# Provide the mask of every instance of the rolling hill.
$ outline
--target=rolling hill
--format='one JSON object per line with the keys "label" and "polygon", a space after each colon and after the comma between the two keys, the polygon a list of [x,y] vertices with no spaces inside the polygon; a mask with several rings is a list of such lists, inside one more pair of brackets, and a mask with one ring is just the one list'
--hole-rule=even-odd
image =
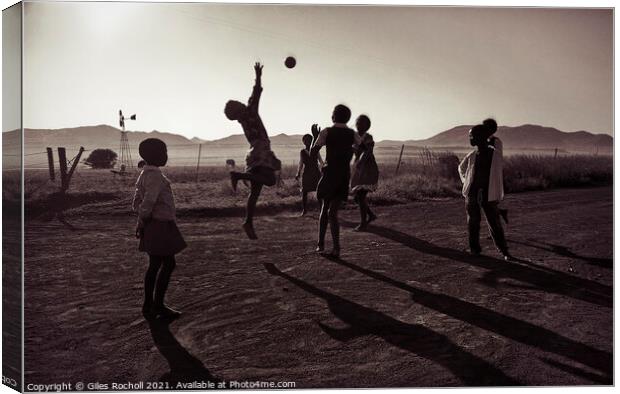
{"label": "rolling hill", "polygon": [[[594,134],[586,131],[570,132],[561,131],[555,128],[528,124],[514,127],[506,126],[499,126],[496,136],[503,141],[505,149],[516,150],[552,150],[556,149],[572,152],[592,152],[597,151],[610,153],[613,149],[613,137],[603,134]],[[394,141],[381,141],[377,146],[391,146],[400,145],[436,148],[465,148],[469,146],[468,130],[473,126],[469,125],[461,125],[440,133],[430,138],[422,140]]]}

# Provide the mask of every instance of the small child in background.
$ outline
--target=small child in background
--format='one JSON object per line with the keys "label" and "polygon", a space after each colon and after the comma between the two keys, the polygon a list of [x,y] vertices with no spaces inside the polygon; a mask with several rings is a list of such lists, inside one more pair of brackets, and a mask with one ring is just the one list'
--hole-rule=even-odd
{"label": "small child in background", "polygon": [[368,193],[375,191],[378,185],[379,171],[374,154],[374,141],[372,135],[368,133],[372,123],[367,115],[360,115],[356,121],[356,125],[357,133],[361,139],[361,143],[355,153],[355,158],[353,168],[353,173],[351,179],[351,186],[355,201],[358,203],[360,211],[360,223],[355,229],[355,231],[363,231],[368,227],[366,226],[377,218],[370,208],[368,202],[367,197]]}
{"label": "small child in background", "polygon": [[[307,211],[307,201],[308,193],[312,192],[316,192],[317,187],[321,174],[320,169],[323,165],[323,161],[318,151],[312,151],[311,148],[313,137],[311,134],[306,134],[301,138],[305,148],[300,151],[300,159],[297,172],[295,179],[299,181],[301,177],[300,186],[300,190],[302,197],[302,209],[301,216],[305,215]],[[318,126],[313,125],[313,128]]]}
{"label": "small child in background", "polygon": [[501,223],[498,205],[503,198],[503,189],[498,187],[501,185],[502,173],[501,166],[497,166],[496,156],[498,152],[488,144],[488,129],[483,125],[476,125],[470,131],[470,143],[477,148],[464,157],[459,166],[459,174],[463,183],[463,195],[466,200],[466,205],[470,252],[475,255],[479,255],[481,251],[479,239],[481,215],[481,210],[484,211],[492,238],[496,246],[506,261],[511,261],[512,257],[509,253],[504,231]]}
{"label": "small child in background", "polygon": [[165,305],[164,300],[171,276],[176,264],[175,255],[180,252],[187,246],[176,224],[176,212],[174,198],[170,182],[162,173],[159,167],[164,166],[168,160],[166,144],[162,140],[154,138],[148,138],[139,144],[139,154],[144,159],[145,164],[136,184],[136,195],[142,196],[138,209],[138,222],[136,228],[136,237],[140,239],[139,250],[147,253],[149,257],[149,264],[144,281],[144,302],[142,310],[143,314],[146,318],[158,317],[169,318],[178,317],[181,313]]}

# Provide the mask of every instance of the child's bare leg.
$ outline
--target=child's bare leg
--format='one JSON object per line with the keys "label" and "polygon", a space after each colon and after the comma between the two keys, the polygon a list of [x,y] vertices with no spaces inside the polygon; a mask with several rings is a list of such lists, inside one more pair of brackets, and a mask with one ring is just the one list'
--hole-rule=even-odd
{"label": "child's bare leg", "polygon": [[154,300],[154,309],[155,313],[163,315],[167,317],[178,316],[180,313],[168,307],[164,304],[164,300],[171,276],[176,264],[175,258],[172,254],[171,256],[161,256],[162,266],[157,279]]}
{"label": "child's bare leg", "polygon": [[246,213],[246,217],[244,222],[243,227],[247,234],[250,239],[257,239],[257,237],[253,227],[253,219],[257,202],[261,192],[263,186],[262,183],[251,181],[251,189],[250,194],[247,201]]}
{"label": "child's bare leg", "polygon": [[340,201],[336,199],[330,202],[329,207],[329,216],[330,231],[332,236],[333,244],[332,256],[339,257],[340,252],[339,231],[340,229],[338,216]]}
{"label": "child's bare leg", "polygon": [[301,214],[302,216],[306,214],[307,206],[307,200],[308,192],[304,191],[302,193],[302,212]]}
{"label": "child's bare leg", "polygon": [[320,252],[324,251],[325,237],[329,220],[329,208],[330,202],[322,199],[321,204],[321,209],[319,219],[319,238],[317,247],[317,251]]}
{"label": "child's bare leg", "polygon": [[367,212],[368,208],[366,200],[366,195],[364,191],[357,191],[355,198],[358,204],[360,213],[360,224],[354,229],[357,231],[363,230],[366,226],[368,220],[367,217]]}
{"label": "child's bare leg", "polygon": [[144,282],[144,302],[142,310],[143,314],[149,314],[153,305],[153,296],[158,273],[162,263],[160,256],[149,255],[149,266],[145,275]]}

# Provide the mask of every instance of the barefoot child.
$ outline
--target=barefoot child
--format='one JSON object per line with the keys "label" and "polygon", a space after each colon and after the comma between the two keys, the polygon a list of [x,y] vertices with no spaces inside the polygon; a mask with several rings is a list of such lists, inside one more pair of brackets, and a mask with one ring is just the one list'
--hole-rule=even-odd
{"label": "barefoot child", "polygon": [[361,141],[359,135],[345,124],[350,120],[351,112],[349,108],[343,105],[337,105],[332,113],[333,126],[319,131],[318,127],[313,128],[315,139],[312,150],[318,152],[324,145],[326,149],[326,163],[322,170],[322,175],[317,188],[317,198],[322,201],[319,223],[319,237],[316,252],[323,252],[326,231],[329,222],[333,243],[333,248],[330,255],[337,258],[340,253],[338,210],[342,202],[347,200],[349,192],[350,170],[350,163],[353,156],[354,146],[358,146]]}
{"label": "barefoot child", "polygon": [[138,221],[136,229],[136,236],[140,239],[139,250],[145,252],[149,255],[149,265],[144,280],[145,296],[142,310],[145,317],[175,317],[181,314],[163,303],[171,275],[176,265],[175,256],[187,246],[176,224],[176,215],[174,198],[170,182],[162,173],[159,167],[164,166],[167,162],[167,148],[164,142],[155,138],[150,138],[141,142],[139,146],[139,153],[146,163],[137,181],[136,188],[136,194],[141,196],[141,201],[138,208]]}
{"label": "barefoot child", "polygon": [[351,186],[355,201],[358,203],[361,217],[360,225],[355,228],[355,231],[361,231],[365,230],[368,224],[377,218],[369,207],[367,199],[367,194],[376,190],[379,176],[379,170],[373,153],[374,143],[373,137],[367,132],[371,125],[370,119],[365,115],[360,115],[356,122],[357,134],[360,136],[361,142],[355,154],[355,158],[353,168],[353,174],[351,180]]}
{"label": "barefoot child", "polygon": [[[312,151],[311,148],[313,137],[311,134],[306,134],[301,138],[305,148],[300,151],[300,159],[297,173],[295,179],[299,181],[301,176],[300,188],[302,199],[302,211],[301,216],[306,215],[307,199],[308,193],[316,191],[319,179],[321,175],[320,169],[324,164],[318,151]],[[312,125],[313,129],[318,126]]]}
{"label": "barefoot child", "polygon": [[500,218],[498,204],[503,198],[503,189],[498,188],[502,175],[501,167],[493,164],[497,152],[487,141],[488,136],[486,127],[482,125],[476,125],[470,131],[470,143],[477,148],[468,154],[459,165],[459,172],[463,185],[463,195],[466,200],[466,204],[470,250],[472,254],[477,255],[481,254],[481,247],[479,241],[481,214],[481,209],[483,210],[495,245],[507,261],[511,260]]}
{"label": "barefoot child", "polygon": [[239,122],[250,145],[250,149],[246,156],[246,172],[230,171],[232,187],[235,191],[239,180],[250,180],[250,194],[247,202],[246,217],[242,227],[250,239],[257,239],[253,224],[254,211],[263,186],[272,186],[276,184],[276,171],[281,171],[281,162],[277,159],[270,146],[270,140],[258,112],[259,106],[259,101],[262,91],[261,79],[263,66],[257,62],[254,67],[256,79],[252,94],[247,105],[233,100],[228,101],[225,107],[225,114],[229,120],[235,120]]}

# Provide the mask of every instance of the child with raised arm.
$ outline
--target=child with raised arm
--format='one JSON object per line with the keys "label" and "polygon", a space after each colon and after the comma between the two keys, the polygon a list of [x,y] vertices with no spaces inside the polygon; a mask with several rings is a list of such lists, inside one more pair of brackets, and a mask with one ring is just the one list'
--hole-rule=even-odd
{"label": "child with raised arm", "polygon": [[[301,138],[305,148],[300,151],[300,159],[297,172],[295,179],[299,181],[301,177],[300,185],[300,189],[302,197],[302,209],[301,216],[306,215],[307,199],[308,193],[316,191],[321,174],[320,169],[323,165],[322,159],[318,151],[312,151],[311,147],[314,135],[306,134]],[[313,129],[318,126],[312,125]]]}
{"label": "child with raised arm", "polygon": [[226,117],[230,120],[235,120],[239,122],[250,145],[250,148],[246,156],[246,172],[230,171],[232,187],[236,191],[238,180],[250,180],[250,193],[247,200],[246,217],[242,227],[250,239],[257,239],[253,224],[255,208],[263,186],[272,186],[276,184],[276,171],[281,171],[281,163],[271,149],[270,140],[259,114],[259,102],[262,91],[261,79],[263,66],[257,62],[254,67],[255,73],[255,84],[247,105],[235,100],[228,101],[224,110]]}
{"label": "child with raised arm", "polygon": [[359,204],[361,221],[354,231],[364,231],[369,223],[375,220],[376,216],[371,210],[368,203],[367,198],[368,193],[375,191],[378,185],[379,171],[374,154],[374,141],[372,135],[367,132],[370,128],[371,124],[370,119],[365,115],[361,115],[357,118],[356,125],[357,133],[360,137],[361,143],[355,153],[355,158],[353,166],[353,174],[351,180],[351,186],[355,201]]}
{"label": "child with raised arm", "polygon": [[321,210],[319,220],[319,226],[318,243],[316,251],[320,253],[324,252],[326,231],[329,222],[333,242],[331,256],[336,258],[340,256],[339,226],[338,213],[341,203],[347,200],[349,192],[350,172],[350,163],[353,156],[354,147],[359,145],[361,141],[359,135],[353,130],[347,127],[347,123],[350,119],[351,113],[349,108],[341,104],[334,108],[332,116],[333,126],[320,130],[315,126],[313,132],[315,139],[311,150],[318,152],[324,145],[326,149],[326,163],[322,170],[322,175],[317,188],[317,197],[321,202]]}
{"label": "child with raised arm", "polygon": [[187,246],[176,224],[176,212],[174,198],[170,182],[162,173],[159,167],[164,166],[167,162],[167,147],[163,141],[155,138],[148,138],[139,144],[139,154],[145,160],[145,164],[136,184],[136,195],[142,196],[138,208],[138,222],[136,228],[136,237],[140,239],[139,250],[147,253],[149,257],[149,264],[144,281],[144,302],[142,310],[144,316],[148,318],[155,317],[164,317],[168,318],[179,316],[179,312],[165,305],[164,300],[171,276],[176,264],[175,255],[180,252]]}
{"label": "child with raised arm", "polygon": [[502,177],[502,168],[493,163],[498,152],[488,144],[487,128],[483,125],[476,125],[469,131],[470,142],[476,149],[465,156],[459,165],[459,174],[463,183],[463,189],[462,193],[466,200],[466,205],[470,252],[475,255],[479,255],[481,251],[479,239],[481,215],[481,209],[485,214],[486,220],[494,243],[506,261],[512,260],[507,244],[501,222],[498,206],[504,195],[503,190],[498,186]]}

